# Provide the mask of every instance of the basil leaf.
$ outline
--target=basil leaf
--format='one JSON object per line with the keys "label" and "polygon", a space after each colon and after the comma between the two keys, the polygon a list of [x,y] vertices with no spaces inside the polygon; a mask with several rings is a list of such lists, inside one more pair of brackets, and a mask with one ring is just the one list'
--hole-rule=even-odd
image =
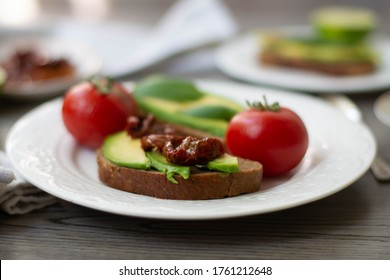
{"label": "basil leaf", "polygon": [[155,169],[161,172],[166,174],[168,180],[176,184],[178,183],[176,179],[174,177],[175,174],[180,175],[183,179],[188,179],[190,175],[190,167],[186,166],[182,166],[171,163],[169,163],[161,153],[152,151],[150,152],[146,152],[146,156],[148,157],[151,162],[151,166]]}
{"label": "basil leaf", "polygon": [[173,101],[178,102],[183,102],[196,100],[202,97],[204,94],[197,89],[193,83],[187,81],[161,76],[154,76],[147,78],[136,85],[134,92],[135,98],[152,97]]}

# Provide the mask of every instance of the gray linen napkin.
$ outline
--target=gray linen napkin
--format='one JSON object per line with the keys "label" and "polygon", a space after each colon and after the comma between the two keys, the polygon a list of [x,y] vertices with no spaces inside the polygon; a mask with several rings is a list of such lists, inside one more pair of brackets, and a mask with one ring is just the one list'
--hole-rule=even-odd
{"label": "gray linen napkin", "polygon": [[7,213],[12,214],[24,214],[53,204],[57,202],[57,199],[50,195],[42,191],[29,183],[18,174],[12,167],[4,152],[0,151],[0,208]]}

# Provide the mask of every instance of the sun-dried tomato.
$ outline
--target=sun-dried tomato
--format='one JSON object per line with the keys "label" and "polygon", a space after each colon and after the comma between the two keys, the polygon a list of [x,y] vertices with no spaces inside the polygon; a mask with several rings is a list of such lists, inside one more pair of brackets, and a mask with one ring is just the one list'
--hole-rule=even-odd
{"label": "sun-dried tomato", "polygon": [[152,135],[148,135],[141,138],[141,144],[142,148],[146,151],[150,151],[154,149],[155,148],[161,152],[168,141],[172,141],[177,143],[181,143],[185,138],[184,136],[175,135],[161,134],[150,134]]}
{"label": "sun-dried tomato", "polygon": [[181,165],[201,165],[220,156],[224,153],[223,145],[220,139],[216,138],[198,138],[190,136],[185,137],[176,135],[149,135],[143,137],[141,142],[142,146],[145,150],[152,150],[154,147],[162,152],[169,162]]}
{"label": "sun-dried tomato", "polygon": [[75,74],[75,67],[66,58],[51,58],[32,49],[21,49],[15,51],[15,53],[11,54],[1,65],[7,73],[7,82],[19,82],[45,80],[56,78],[72,76]]}
{"label": "sun-dried tomato", "polygon": [[175,128],[171,125],[162,123],[156,120],[156,118],[151,114],[149,114],[144,117],[136,116],[130,116],[127,120],[126,130],[128,134],[133,138],[140,138],[146,135],[155,134],[175,134],[176,132]]}

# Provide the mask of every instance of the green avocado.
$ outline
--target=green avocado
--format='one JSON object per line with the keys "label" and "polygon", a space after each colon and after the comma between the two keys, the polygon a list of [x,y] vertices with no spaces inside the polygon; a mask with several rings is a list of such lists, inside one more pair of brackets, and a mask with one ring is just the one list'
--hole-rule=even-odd
{"label": "green avocado", "polygon": [[206,132],[219,137],[224,137],[228,123],[233,116],[244,109],[244,107],[233,101],[222,97],[199,91],[194,85],[188,82],[159,76],[158,78],[148,78],[140,82],[134,89],[134,95],[141,108],[145,111],[153,114],[162,121],[180,125]]}
{"label": "green avocado", "polygon": [[356,62],[371,62],[376,63],[378,59],[378,56],[374,50],[367,44],[363,42],[358,43],[336,42],[327,41],[318,37],[289,37],[279,36],[272,34],[262,34],[262,46],[264,50],[271,52],[281,57],[293,59],[314,61],[324,63]]}
{"label": "green avocado", "polygon": [[7,76],[6,72],[0,65],[0,92],[1,94],[2,87],[6,80]]}
{"label": "green avocado", "polygon": [[[176,174],[187,180],[190,175],[190,166],[182,166],[168,162],[166,158],[160,152],[154,151],[145,152],[142,148],[140,139],[134,139],[127,135],[126,131],[120,131],[107,137],[104,142],[102,148],[102,152],[105,158],[110,161],[119,166],[144,170],[148,170],[151,168],[166,174],[168,180],[176,184],[178,183],[174,176]],[[229,173],[239,172],[238,158],[225,154],[201,167],[211,170]]]}
{"label": "green avocado", "polygon": [[194,107],[186,110],[179,111],[182,113],[186,115],[187,115],[209,119],[216,119],[230,121],[230,120],[237,112],[237,111],[231,108],[226,106],[216,105],[202,105],[198,107]]}
{"label": "green avocado", "polygon": [[311,14],[310,18],[313,25],[320,37],[329,41],[344,42],[359,42],[365,39],[376,27],[376,17],[372,10],[359,7],[352,7],[330,6],[314,10]]}
{"label": "green avocado", "polygon": [[238,158],[225,153],[221,156],[207,163],[206,167],[210,170],[220,171],[226,173],[235,173],[240,171],[238,163]]}
{"label": "green avocado", "polygon": [[146,170],[151,167],[151,163],[141,146],[141,142],[140,139],[133,139],[124,131],[122,131],[117,133],[110,135],[106,138],[103,144],[102,151],[105,158],[114,163],[120,166],[128,167],[136,169],[141,169]]}

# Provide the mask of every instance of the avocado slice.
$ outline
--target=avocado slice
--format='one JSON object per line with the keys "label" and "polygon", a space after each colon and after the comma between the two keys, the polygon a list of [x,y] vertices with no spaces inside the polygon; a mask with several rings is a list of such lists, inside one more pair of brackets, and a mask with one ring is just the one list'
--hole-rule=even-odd
{"label": "avocado slice", "polygon": [[[141,148],[141,139],[134,139],[127,135],[126,131],[121,131],[114,134],[109,135],[105,140],[102,147],[102,152],[105,158],[110,161],[119,166],[137,169],[146,170],[150,169],[151,167],[161,172],[166,174],[168,180],[176,184],[178,183],[174,177],[175,173],[185,179],[188,179],[190,175],[190,166],[182,166],[171,163],[158,151],[152,151],[146,152]],[[238,159],[225,153],[225,154],[209,162],[203,167],[211,170],[220,171],[226,173],[230,173],[239,172]]]}
{"label": "avocado slice", "polygon": [[203,105],[205,106],[201,106],[192,108],[185,110],[180,111],[181,113],[192,116],[204,118],[230,121],[230,119],[238,112],[226,106],[216,105]]}
{"label": "avocado slice", "polygon": [[208,169],[213,170],[220,171],[226,173],[234,173],[239,172],[238,158],[237,158],[226,153],[221,156],[213,160],[208,162],[206,166]]}
{"label": "avocado slice", "polygon": [[[137,85],[134,91],[134,95],[141,108],[145,111],[153,114],[162,121],[180,125],[206,132],[219,137],[224,137],[228,123],[232,116],[245,109],[241,105],[229,99],[196,90],[197,94],[193,91],[194,85],[186,81],[174,80],[168,78],[161,77],[153,80],[153,88],[149,79],[142,81]],[[187,88],[187,92],[182,89]],[[169,83],[169,87],[165,86]],[[193,85],[190,88],[189,84]]]}
{"label": "avocado slice", "polygon": [[151,166],[151,162],[146,156],[144,151],[141,146],[141,139],[133,139],[124,131],[120,131],[120,132],[110,135],[106,138],[103,144],[102,151],[105,158],[114,163],[120,166],[128,167],[136,169],[148,170]]}
{"label": "avocado slice", "polygon": [[7,75],[5,70],[0,66],[0,94],[1,92],[3,84],[6,82]]}
{"label": "avocado slice", "polygon": [[363,42],[358,43],[336,42],[332,42],[316,37],[289,37],[279,36],[272,34],[262,34],[262,46],[265,51],[268,51],[284,58],[314,61],[322,63],[358,62],[371,62],[376,63],[378,60],[378,54],[367,44]]}
{"label": "avocado slice", "polygon": [[310,17],[312,23],[320,37],[329,41],[348,42],[355,43],[363,40],[376,28],[376,16],[373,11],[366,8],[356,7],[329,6],[322,8],[313,11]]}
{"label": "avocado slice", "polygon": [[164,156],[159,152],[153,151],[149,151],[151,152],[146,152],[146,156],[147,156],[151,163],[151,166],[157,170],[166,174],[167,175],[167,179],[173,183],[177,184],[178,183],[174,176],[176,173],[185,179],[188,179],[190,175],[190,167],[188,166],[182,166],[171,163],[168,162]]}

